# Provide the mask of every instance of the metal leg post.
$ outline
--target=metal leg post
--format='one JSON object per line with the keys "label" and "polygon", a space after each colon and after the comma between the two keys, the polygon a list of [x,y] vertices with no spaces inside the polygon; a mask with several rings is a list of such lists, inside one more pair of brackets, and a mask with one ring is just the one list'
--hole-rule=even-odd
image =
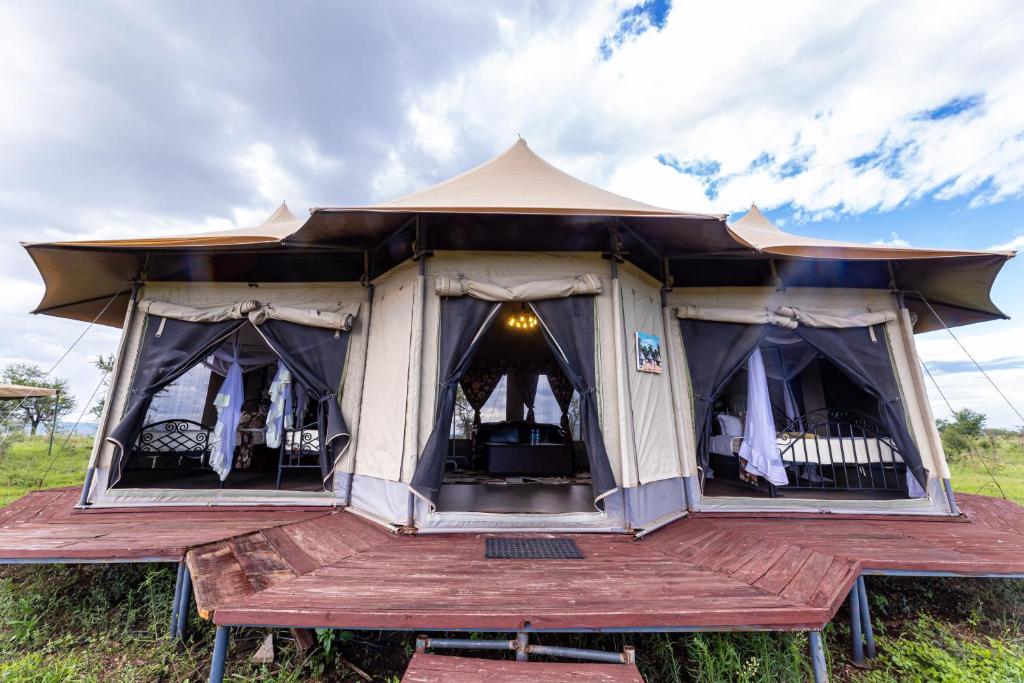
{"label": "metal leg post", "polygon": [[814,683],[828,683],[828,677],[827,666],[822,639],[822,635],[820,631],[811,631],[808,633],[810,656]]}
{"label": "metal leg post", "polygon": [[180,603],[180,599],[183,581],[183,575],[185,567],[184,561],[180,561],[177,567],[177,575],[171,609],[169,638],[173,639],[177,637]]}
{"label": "metal leg post", "polygon": [[876,657],[877,650],[874,638],[867,593],[864,579],[862,575],[858,579],[861,620],[861,624],[864,635],[866,647],[866,656],[870,659]]}
{"label": "metal leg post", "polygon": [[863,636],[861,624],[861,612],[859,582],[855,581],[849,595],[850,626],[851,636],[851,657],[854,665],[860,667],[864,666],[864,649]]}
{"label": "metal leg post", "polygon": [[185,564],[182,574],[182,583],[180,593],[180,599],[177,612],[176,629],[176,637],[181,640],[184,636],[188,622],[191,609],[192,591],[192,585],[191,576],[189,568]]}
{"label": "metal leg post", "polygon": [[528,653],[527,649],[528,643],[528,633],[524,632],[519,632],[517,635],[517,648],[515,657],[516,661],[528,661]]}
{"label": "metal leg post", "polygon": [[224,674],[227,654],[230,634],[230,627],[217,625],[216,630],[214,649],[209,680],[210,683],[222,683]]}

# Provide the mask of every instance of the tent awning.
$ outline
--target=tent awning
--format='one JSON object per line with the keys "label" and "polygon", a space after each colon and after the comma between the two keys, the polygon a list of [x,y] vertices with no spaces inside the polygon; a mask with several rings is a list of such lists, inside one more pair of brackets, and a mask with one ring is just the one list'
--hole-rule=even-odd
{"label": "tent awning", "polygon": [[42,397],[51,397],[56,395],[57,391],[51,388],[8,384],[0,384],[0,400],[7,399],[16,399]]}
{"label": "tent awning", "polygon": [[[411,257],[415,235],[411,227],[422,218],[429,230],[426,248],[440,250],[607,251],[612,233],[621,234],[629,260],[658,276],[664,259],[732,259],[705,263],[718,280],[738,267],[737,259],[770,257],[801,272],[801,286],[885,287],[891,279],[912,298],[927,299],[945,323],[951,326],[1005,317],[988,297],[993,280],[1012,252],[951,251],[857,244],[789,234],[772,225],[756,207],[730,227],[721,215],[682,212],[653,206],[600,189],[561,171],[537,156],[521,138],[506,152],[473,169],[421,191],[376,206],[315,208],[307,219],[296,218],[283,203],[266,221],[255,227],[166,237],[24,244],[46,283],[46,295],[34,312],[115,326],[122,324],[133,279],[201,281],[353,281],[364,275],[364,255],[382,271]],[[854,280],[845,273],[841,264],[898,264],[892,277]],[[909,304],[922,320],[919,332],[941,326],[927,305]],[[742,282],[769,283],[748,274]]]}

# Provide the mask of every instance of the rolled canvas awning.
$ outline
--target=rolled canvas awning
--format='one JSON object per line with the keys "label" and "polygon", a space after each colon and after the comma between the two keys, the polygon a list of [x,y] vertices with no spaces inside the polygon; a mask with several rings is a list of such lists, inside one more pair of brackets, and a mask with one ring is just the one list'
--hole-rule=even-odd
{"label": "rolled canvas awning", "polygon": [[51,388],[8,384],[0,384],[0,400],[7,399],[15,399],[45,397],[51,397],[56,395],[57,391]]}
{"label": "rolled canvas awning", "polygon": [[321,328],[349,331],[359,310],[359,303],[341,302],[334,309],[307,309],[276,305],[272,303],[255,300],[248,300],[210,306],[190,306],[164,301],[143,299],[138,306],[141,311],[157,317],[168,318],[190,322],[216,322],[246,319],[257,325],[268,319],[281,320],[309,327]]}
{"label": "rolled canvas awning", "polygon": [[440,276],[435,283],[435,292],[440,296],[467,296],[491,302],[536,301],[541,300],[588,294],[599,294],[601,290],[601,281],[596,274],[583,274],[576,277],[535,281],[508,287],[484,280]]}
{"label": "rolled canvas awning", "polygon": [[[256,227],[166,237],[24,244],[46,283],[46,295],[34,312],[115,326],[123,322],[133,278],[203,281],[354,281],[363,275],[363,255],[378,255],[387,268],[412,256],[414,235],[408,234],[422,217],[429,218],[428,249],[452,249],[558,251],[608,251],[613,234],[622,237],[630,258],[657,276],[663,258],[678,259],[703,255],[735,259],[770,256],[782,263],[803,264],[804,286],[886,287],[886,281],[849,284],[842,268],[827,278],[816,274],[815,262],[874,262],[890,264],[893,285],[906,293],[909,308],[919,317],[918,331],[1005,317],[988,296],[993,280],[1012,252],[949,251],[856,244],[795,235],[780,231],[755,207],[731,227],[722,216],[660,208],[617,195],[574,178],[538,157],[521,138],[503,154],[462,174],[415,193],[373,206],[315,208],[307,219],[296,218],[284,205]],[[338,265],[346,252],[350,260],[343,271]]]}

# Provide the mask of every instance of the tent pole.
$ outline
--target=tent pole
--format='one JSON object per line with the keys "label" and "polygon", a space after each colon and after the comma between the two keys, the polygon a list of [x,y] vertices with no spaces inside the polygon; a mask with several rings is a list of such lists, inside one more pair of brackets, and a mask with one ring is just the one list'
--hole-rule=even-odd
{"label": "tent pole", "polygon": [[623,498],[623,525],[626,532],[632,531],[631,511],[628,493],[629,483],[629,453],[628,424],[626,420],[628,380],[624,357],[625,331],[621,305],[621,290],[619,284],[619,262],[623,255],[621,237],[614,223],[609,226],[609,257],[612,286],[613,327],[616,339],[614,350],[616,373],[616,400],[618,411],[618,422],[617,427],[620,449],[620,475]]}
{"label": "tent pole", "polygon": [[230,627],[218,625],[216,629],[214,649],[211,665],[209,680],[210,683],[221,683],[223,680],[230,635]]}
{"label": "tent pole", "polygon": [[131,332],[138,297],[145,271],[140,271],[133,281],[121,336],[110,375],[104,405],[104,411],[97,429],[95,440],[86,473],[86,477],[78,504],[78,508],[89,505],[89,497],[99,456],[104,444],[104,439],[110,419],[115,388],[119,378],[122,361],[127,345],[127,340]]}
{"label": "tent pole", "polygon": [[822,634],[820,630],[813,630],[808,633],[810,656],[814,683],[828,683],[828,675],[827,666],[822,639]]}
{"label": "tent pole", "polygon": [[52,455],[53,448],[57,426],[59,411],[59,403],[61,396],[61,392],[57,388],[54,398],[53,415],[47,453],[48,457]]}
{"label": "tent pole", "polygon": [[[421,224],[421,216],[417,214],[415,220],[415,241],[413,245],[413,257],[417,262],[419,298],[419,310],[416,317],[419,334],[420,345],[415,358],[415,373],[410,373],[410,379],[415,382],[417,400],[411,405],[406,417],[411,424],[407,427],[411,433],[410,437],[414,463],[418,464],[419,452],[419,421],[421,396],[420,391],[422,384],[422,339],[424,327],[427,266],[426,259],[433,253],[426,249],[427,237],[427,228]],[[410,489],[407,502],[407,527],[411,528],[415,526],[415,496]],[[413,390],[409,387],[406,392]]]}
{"label": "tent pole", "polygon": [[873,629],[870,614],[870,610],[864,577],[862,575],[857,578],[861,618],[861,624],[865,639],[867,658],[871,659],[877,656],[877,650],[873,634]]}
{"label": "tent pole", "polygon": [[[368,351],[373,309],[374,288],[371,271],[372,265],[372,254],[368,251],[364,251],[364,274],[360,282],[366,289],[367,296],[366,315],[363,324],[364,328],[363,359],[364,366],[360,381],[359,398],[359,404],[362,405],[365,387],[365,380],[366,376],[365,367]],[[347,507],[351,504],[354,482],[356,458],[358,454],[358,441],[361,430],[356,432],[356,442],[352,458],[352,467],[343,505]]]}

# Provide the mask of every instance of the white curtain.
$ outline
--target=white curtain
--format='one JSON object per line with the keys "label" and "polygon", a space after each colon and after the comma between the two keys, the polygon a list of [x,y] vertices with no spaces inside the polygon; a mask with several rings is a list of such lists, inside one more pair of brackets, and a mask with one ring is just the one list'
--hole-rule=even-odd
{"label": "white curtain", "polygon": [[224,482],[232,468],[238,428],[244,395],[242,369],[237,359],[238,349],[237,344],[235,348],[235,359],[229,367],[223,383],[214,400],[218,417],[211,440],[210,466]]}
{"label": "white curtain", "polygon": [[270,398],[271,402],[266,421],[266,443],[269,448],[276,448],[280,446],[283,430],[293,428],[292,401],[292,375],[284,363],[279,363],[277,371],[270,388]]}
{"label": "white curtain", "polygon": [[747,410],[743,442],[740,449],[740,455],[747,463],[746,468],[748,472],[763,477],[777,486],[785,486],[788,482],[785,468],[779,452],[764,364],[760,349],[756,349],[748,359],[748,383]]}

